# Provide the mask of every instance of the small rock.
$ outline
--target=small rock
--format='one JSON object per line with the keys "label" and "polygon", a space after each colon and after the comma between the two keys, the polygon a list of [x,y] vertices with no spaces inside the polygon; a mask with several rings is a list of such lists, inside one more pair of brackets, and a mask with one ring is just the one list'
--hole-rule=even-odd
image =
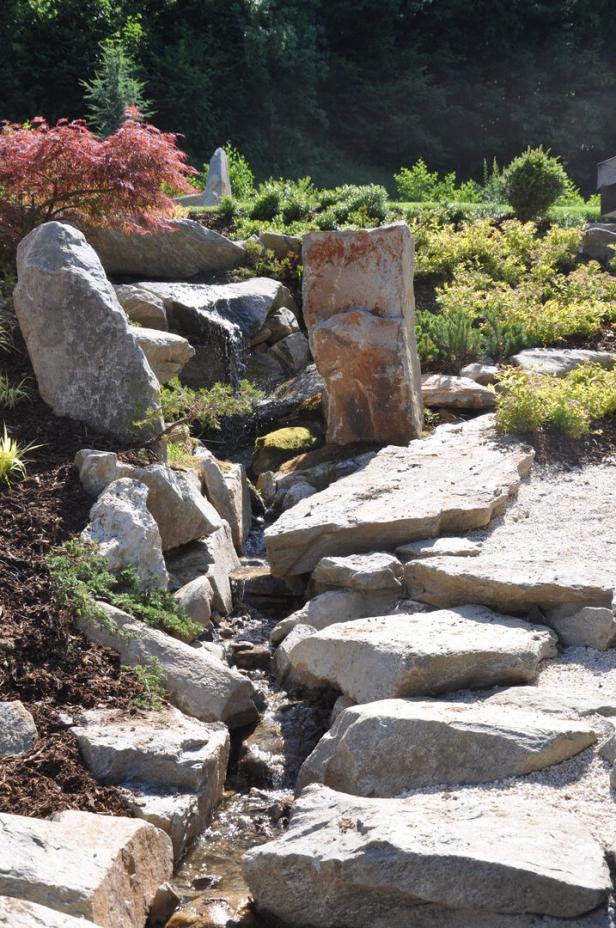
{"label": "small rock", "polygon": [[441,407],[460,409],[469,409],[486,410],[495,407],[495,397],[494,393],[471,378],[459,377],[441,374],[422,375],[422,394],[424,405],[430,407]]}
{"label": "small rock", "polygon": [[475,362],[464,366],[458,373],[461,378],[469,378],[484,386],[487,386],[494,383],[499,373],[499,368],[495,365]]}
{"label": "small rock", "polygon": [[315,592],[321,592],[332,589],[345,588],[365,592],[371,592],[383,590],[402,591],[403,567],[395,556],[389,553],[376,553],[351,555],[344,557],[333,556],[322,558],[315,567],[312,577]]}
{"label": "small rock", "polygon": [[562,377],[579,366],[588,363],[595,363],[611,370],[616,362],[616,353],[581,349],[535,348],[525,350],[511,357],[510,361],[526,371]]}
{"label": "small rock", "polygon": [[311,362],[310,350],[307,337],[301,332],[298,331],[285,337],[278,341],[270,348],[269,355],[273,357],[281,363],[286,373],[296,373],[304,369]]}
{"label": "small rock", "polygon": [[20,701],[0,702],[0,757],[8,755],[16,755],[26,753],[31,750],[38,735],[34,720],[31,714]]}
{"label": "small rock", "polygon": [[226,616],[232,611],[233,601],[230,580],[231,573],[239,568],[240,562],[234,547],[230,526],[222,519],[221,526],[204,540],[194,542],[170,554],[167,559],[168,568],[173,580],[173,585],[176,589],[199,577],[206,576],[212,590],[211,607]]}
{"label": "small rock", "polygon": [[6,896],[0,896],[0,928],[97,928],[92,921],[66,914],[36,903]]}
{"label": "small rock", "polygon": [[207,497],[222,518],[228,522],[231,528],[234,543],[238,551],[243,551],[245,543],[250,531],[252,514],[248,484],[245,466],[239,463],[219,462],[207,449],[201,449],[197,456],[201,475]]}
{"label": "small rock", "polygon": [[192,620],[200,624],[206,629],[212,627],[211,618],[211,602],[213,594],[209,579],[206,575],[198,577],[181,587],[174,593],[174,597]]}
{"label": "small rock", "polygon": [[262,230],[259,235],[259,242],[267,251],[272,251],[277,258],[283,259],[289,256],[289,253],[296,257],[301,257],[301,253],[302,243],[300,238],[293,236],[267,230]]}
{"label": "small rock", "polygon": [[186,339],[181,336],[171,333],[149,328],[130,326],[130,330],[145,355],[148,362],[160,384],[164,384],[179,375],[187,363],[195,354],[195,350]]}
{"label": "small rock", "polygon": [[297,480],[284,495],[281,507],[283,512],[301,501],[313,495],[317,492],[316,488],[305,480]]}
{"label": "small rock", "polygon": [[269,333],[268,341],[273,345],[283,339],[300,331],[299,324],[295,313],[287,307],[280,307],[268,317],[267,322]]}
{"label": "small rock", "polygon": [[150,329],[168,331],[169,326],[163,301],[157,296],[145,289],[135,285],[123,284],[114,286],[115,291],[119,302],[131,321]]}
{"label": "small rock", "polygon": [[272,630],[270,634],[270,643],[273,645],[279,645],[290,633],[295,627],[298,621],[294,614],[279,621]]}

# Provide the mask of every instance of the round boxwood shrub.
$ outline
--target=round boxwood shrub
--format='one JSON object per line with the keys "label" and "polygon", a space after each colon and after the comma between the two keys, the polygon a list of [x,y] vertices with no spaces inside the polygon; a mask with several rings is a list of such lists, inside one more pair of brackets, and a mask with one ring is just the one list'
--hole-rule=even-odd
{"label": "round boxwood shrub", "polygon": [[534,149],[529,148],[525,152],[514,159],[505,171],[504,178],[506,196],[518,219],[524,222],[534,218],[543,216],[565,190],[567,179],[566,173],[559,160],[541,147]]}

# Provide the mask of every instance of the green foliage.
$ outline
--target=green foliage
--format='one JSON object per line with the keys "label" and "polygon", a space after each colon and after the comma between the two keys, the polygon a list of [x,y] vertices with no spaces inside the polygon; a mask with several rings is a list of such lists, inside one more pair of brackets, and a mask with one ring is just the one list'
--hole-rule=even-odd
{"label": "green foliage", "polygon": [[195,390],[181,383],[178,378],[174,378],[161,388],[161,405],[164,419],[167,424],[183,421],[195,422],[206,428],[219,429],[222,417],[248,415],[263,396],[262,392],[247,380],[242,380],[236,392],[230,384],[216,383],[211,388]]}
{"label": "green foliage", "polygon": [[280,211],[282,200],[281,192],[278,186],[273,183],[268,183],[260,187],[256,197],[253,202],[250,211],[250,217],[253,219],[263,221],[273,220]]}
{"label": "green foliage", "polygon": [[182,444],[168,440],[167,445],[167,462],[170,467],[193,467],[195,460],[192,450],[190,451]]}
{"label": "green foliage", "polygon": [[456,311],[446,314],[434,314],[427,312],[417,311],[417,342],[420,358],[424,361],[441,361],[457,370],[468,361],[483,354],[481,334],[473,325],[472,319],[462,311]]}
{"label": "green foliage", "polygon": [[4,430],[0,438],[0,485],[10,485],[13,479],[24,479],[27,474],[28,455],[42,446],[32,443],[21,445],[10,437],[4,423]]}
{"label": "green foliage", "polygon": [[257,276],[268,277],[288,284],[300,285],[302,273],[301,259],[292,255],[284,258],[278,258],[273,251],[264,249],[257,241],[246,240],[244,246],[247,256],[247,260],[245,264],[231,272],[231,279],[235,282],[251,279]]}
{"label": "green foliage", "polygon": [[575,439],[589,432],[596,421],[616,413],[616,370],[607,370],[596,364],[581,365],[561,378],[534,374],[511,368],[501,376],[496,396],[496,424],[502,431],[530,432],[544,425],[551,425]]}
{"label": "green foliage", "polygon": [[133,675],[144,690],[133,699],[133,704],[138,708],[145,710],[158,711],[162,709],[164,704],[166,675],[157,658],[153,657],[146,665],[140,664],[132,666],[123,666],[123,670]]}
{"label": "green foliage", "polygon": [[27,379],[22,379],[17,385],[11,385],[6,374],[0,372],[0,409],[13,409],[15,406],[31,397],[31,393],[27,385]]}
{"label": "green foliage", "polygon": [[513,208],[517,217],[522,221],[545,215],[550,207],[564,194],[567,186],[567,176],[559,160],[552,156],[541,147],[534,149],[529,148],[525,152],[513,160],[505,170],[504,181],[506,198]]}
{"label": "green foliage", "polygon": [[144,83],[137,79],[135,63],[124,47],[120,40],[112,40],[101,44],[102,55],[101,66],[91,82],[82,82],[85,91],[84,95],[91,122],[98,133],[103,136],[108,136],[117,130],[121,124],[128,107],[137,107],[142,117],[146,118],[152,115],[152,105],[143,96]]}
{"label": "green foliage", "polygon": [[233,221],[239,215],[240,209],[239,203],[237,201],[233,196],[223,196],[218,205],[218,212],[220,216],[228,221]]}
{"label": "green foliage", "polygon": [[76,616],[89,616],[100,617],[101,611],[96,609],[95,600],[102,600],[142,621],[153,628],[159,629],[182,641],[191,641],[202,632],[202,628],[191,620],[172,594],[163,590],[140,590],[137,575],[133,568],[127,567],[115,574],[110,571],[104,558],[99,554],[96,546],[72,539],[51,552],[46,559],[47,567],[63,602],[71,607]]}
{"label": "green foliage", "polygon": [[404,201],[415,202],[452,203],[450,202],[473,203],[479,202],[482,198],[481,190],[473,180],[461,182],[458,187],[456,172],[451,172],[442,177],[436,172],[429,171],[424,160],[420,158],[411,168],[403,167],[394,177],[399,198]]}

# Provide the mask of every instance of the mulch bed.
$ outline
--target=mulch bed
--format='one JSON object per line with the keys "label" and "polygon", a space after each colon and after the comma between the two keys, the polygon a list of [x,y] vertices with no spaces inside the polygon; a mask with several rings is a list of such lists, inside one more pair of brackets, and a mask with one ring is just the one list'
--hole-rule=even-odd
{"label": "mulch bed", "polygon": [[[29,754],[0,760],[0,812],[45,816],[67,808],[118,814],[128,814],[117,788],[99,786],[81,763],[76,742],[58,713],[74,714],[77,709],[100,707],[128,707],[141,688],[132,676],[122,671],[115,653],[91,644],[74,628],[70,613],[58,600],[44,563],[50,549],[83,530],[93,501],[83,492],[72,462],[76,451],[84,447],[109,448],[109,441],[91,433],[77,423],[55,417],[38,397],[1,414],[11,436],[21,443],[34,442],[42,446],[31,453],[27,479],[0,489],[0,700],[20,699],[35,718],[40,737]],[[1,365],[14,383],[30,372],[27,360],[20,352]]]}

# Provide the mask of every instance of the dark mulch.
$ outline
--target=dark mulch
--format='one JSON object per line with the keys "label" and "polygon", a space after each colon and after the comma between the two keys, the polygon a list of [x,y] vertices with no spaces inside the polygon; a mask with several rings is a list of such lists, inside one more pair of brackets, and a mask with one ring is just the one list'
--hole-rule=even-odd
{"label": "dark mulch", "polygon": [[597,464],[609,459],[616,460],[616,417],[601,420],[593,432],[578,439],[573,439],[562,432],[552,428],[542,429],[533,434],[523,436],[525,440],[535,448],[537,462],[572,469],[581,467],[587,464]]}
{"label": "dark mulch", "polygon": [[205,211],[201,212],[194,211],[190,213],[190,218],[198,222],[202,225],[219,233],[219,234],[228,236],[234,231],[235,225],[234,220],[220,215],[216,212]]}
{"label": "dark mulch", "polygon": [[[89,643],[75,628],[69,611],[59,602],[44,564],[48,550],[83,530],[92,501],[83,491],[72,463],[76,451],[84,447],[109,447],[109,443],[74,422],[55,417],[38,397],[2,415],[11,436],[22,443],[34,442],[42,446],[31,454],[27,478],[8,488],[0,486],[0,700],[20,699],[33,714],[41,737],[31,752],[23,757],[0,760],[0,811],[39,816],[68,808],[127,814],[118,789],[99,786],[81,764],[75,740],[57,714],[99,706],[129,707],[140,687],[133,677],[120,670],[117,654]],[[24,354],[16,354],[2,365],[14,382],[29,371]]]}

